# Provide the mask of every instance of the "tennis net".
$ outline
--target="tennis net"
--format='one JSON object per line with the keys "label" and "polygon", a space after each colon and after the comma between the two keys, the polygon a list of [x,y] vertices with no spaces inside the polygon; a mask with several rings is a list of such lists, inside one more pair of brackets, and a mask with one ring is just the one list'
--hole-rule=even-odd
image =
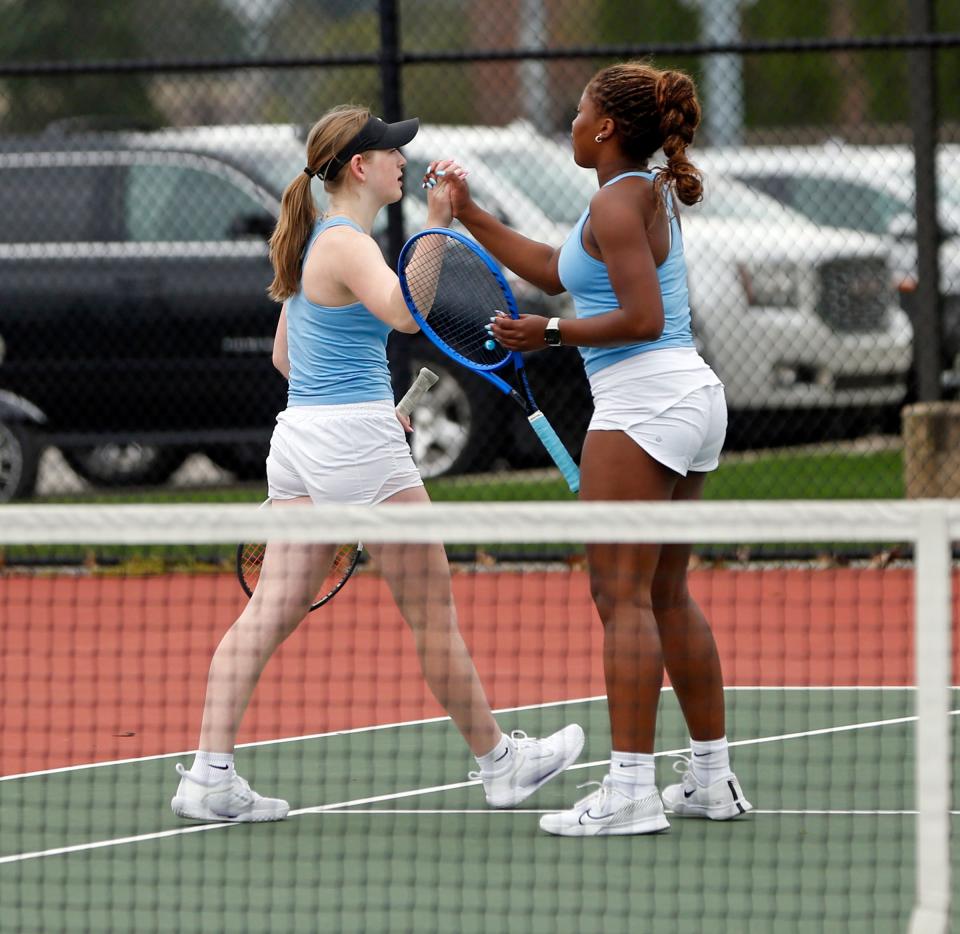
{"label": "tennis net", "polygon": [[[494,503],[266,510],[245,506],[5,506],[0,513],[0,929],[15,931],[391,931],[812,930],[946,932],[958,925],[953,756],[959,709],[952,543],[960,538],[960,506],[940,501],[736,503]],[[545,834],[537,822],[591,793],[577,784],[605,777],[611,749],[604,669],[604,632],[591,596],[584,543],[648,543],[697,543],[689,560],[689,589],[712,625],[723,667],[731,763],[754,812],[731,822],[684,819],[668,811],[666,833],[578,840]],[[182,780],[173,766],[191,767],[198,742],[211,656],[249,600],[235,576],[237,544],[277,542],[262,619],[274,619],[304,595],[304,548],[361,540],[365,546],[351,579],[286,639],[263,670],[239,731],[235,767],[259,793],[290,801],[286,820],[252,825],[182,819],[170,811]],[[446,545],[459,626],[499,725],[540,737],[578,722],[587,742],[572,767],[512,809],[488,808],[476,761],[420,673],[432,665],[435,689],[458,667],[425,651],[425,623],[414,640],[395,604],[434,606],[445,598],[417,545],[433,541]],[[670,682],[660,700],[655,747],[657,786],[679,782],[691,741]]]}

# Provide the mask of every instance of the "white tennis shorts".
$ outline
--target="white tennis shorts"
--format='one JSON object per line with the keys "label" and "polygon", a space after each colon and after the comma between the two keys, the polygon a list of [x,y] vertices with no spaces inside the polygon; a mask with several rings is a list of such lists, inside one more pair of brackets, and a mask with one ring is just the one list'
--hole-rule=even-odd
{"label": "white tennis shorts", "polygon": [[708,472],[717,469],[727,429],[727,409],[722,383],[697,388],[656,415],[641,414],[635,409],[597,406],[588,430],[622,430],[653,458],[677,473],[686,476],[689,471]]}
{"label": "white tennis shorts", "polygon": [[308,496],[315,502],[351,505],[375,505],[403,490],[424,485],[390,399],[364,403],[290,407],[278,415],[266,464],[270,500],[282,500]]}

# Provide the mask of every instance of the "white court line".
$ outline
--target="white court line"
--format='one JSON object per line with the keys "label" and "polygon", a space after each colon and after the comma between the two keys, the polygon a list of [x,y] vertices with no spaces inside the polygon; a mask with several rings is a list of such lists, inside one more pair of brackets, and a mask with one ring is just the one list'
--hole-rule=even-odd
{"label": "white court line", "polygon": [[[102,848],[169,838],[183,834],[210,831],[245,825],[241,823],[209,823],[134,836],[17,854],[0,857],[0,865],[34,859],[88,851]],[[365,804],[374,804],[440,792],[460,789],[480,784],[479,779],[410,790],[293,810],[289,811],[289,816],[347,811]],[[729,745],[748,746],[854,730],[901,724],[914,721],[917,717],[903,717],[823,729],[742,740]],[[757,811],[761,814],[850,814],[856,812],[813,811]],[[655,753],[656,757],[675,756],[690,750],[683,748]],[[599,760],[592,763],[573,765],[570,770],[608,764],[609,760]],[[950,716],[960,715],[960,710],[952,710]],[[519,813],[512,809],[503,813]],[[439,813],[458,813],[455,811],[442,811]],[[872,812],[878,814],[897,812]]]}
{"label": "white court line", "polygon": [[[757,745],[794,739],[810,737],[913,722],[917,720],[916,715],[885,720],[872,721],[806,731],[729,742],[730,748],[745,746]],[[604,765],[609,764],[609,759],[585,763],[580,763],[570,766],[567,771]],[[654,757],[679,756],[690,751],[689,747],[682,748],[654,753]],[[960,714],[960,709],[949,712],[952,717]]]}
{"label": "white court line", "polygon": [[[410,809],[366,809],[360,808],[352,809],[345,808],[334,810],[326,810],[324,814],[358,815],[432,815],[437,816],[460,815],[482,815],[489,816],[517,814],[543,815],[549,813],[555,813],[555,809]],[[754,809],[751,814],[770,816],[866,816],[874,817],[891,816],[916,816],[917,810],[821,810],[817,809],[799,810],[768,810]],[[954,816],[960,816],[960,811],[955,810],[948,812]],[[666,813],[674,813],[668,809]]]}
{"label": "white court line", "polygon": [[[447,722],[451,719],[447,715],[436,717],[374,725],[319,733],[237,744],[236,749],[244,749],[294,743],[333,737],[375,732],[397,728]],[[197,750],[187,750],[147,756],[80,764],[43,770],[0,776],[0,782],[114,766],[139,763],[170,758],[177,758],[194,755]],[[604,695],[545,703],[539,703],[516,707],[494,710],[493,714],[502,714],[606,700]]]}
{"label": "white court line", "polygon": [[[425,725],[449,721],[449,716],[437,717],[375,725],[238,744],[236,749],[244,749],[287,744],[331,737],[352,735],[411,726]],[[123,765],[190,756],[196,753],[194,749],[175,752],[81,764],[0,776],[0,782]],[[725,692],[824,692],[847,691],[884,692],[913,691],[915,686],[732,686],[723,688]],[[545,703],[539,703],[494,710],[494,715],[550,708],[606,700],[606,694]],[[672,687],[666,686],[662,690],[672,692]],[[954,690],[960,690],[960,685],[954,685]]]}

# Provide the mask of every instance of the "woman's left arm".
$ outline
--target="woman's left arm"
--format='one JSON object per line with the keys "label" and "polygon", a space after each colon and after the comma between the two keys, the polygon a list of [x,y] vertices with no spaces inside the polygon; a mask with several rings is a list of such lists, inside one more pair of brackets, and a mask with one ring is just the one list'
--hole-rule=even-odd
{"label": "woman's left arm", "polygon": [[272,361],[276,369],[283,375],[285,379],[289,379],[289,364],[287,338],[286,311],[286,302],[281,309],[273,346]]}
{"label": "woman's left arm", "polygon": [[[656,267],[647,232],[649,221],[641,205],[645,201],[641,193],[630,190],[628,197],[611,187],[599,191],[591,201],[590,226],[620,306],[608,312],[578,319],[561,318],[561,338],[564,345],[601,347],[658,339],[665,323]],[[533,350],[545,347],[544,330],[548,319],[541,316],[522,316],[518,321],[500,316],[493,325],[494,339],[510,350]],[[628,182],[621,182],[624,187],[635,188]]]}

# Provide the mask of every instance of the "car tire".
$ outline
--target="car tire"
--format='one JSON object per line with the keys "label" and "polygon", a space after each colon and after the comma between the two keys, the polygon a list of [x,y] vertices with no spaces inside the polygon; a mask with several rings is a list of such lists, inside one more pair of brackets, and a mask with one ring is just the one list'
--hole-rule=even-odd
{"label": "car tire", "polygon": [[438,375],[438,382],[422,398],[413,411],[414,433],[409,437],[414,458],[423,479],[484,469],[499,452],[498,434],[491,419],[496,390],[488,387],[482,377],[451,367],[432,358],[426,359],[414,356],[411,361],[413,374],[426,365]]}
{"label": "car tire", "polygon": [[16,422],[0,422],[0,503],[30,496],[36,487],[39,456],[39,448],[35,432],[28,427]]}
{"label": "car tire", "polygon": [[247,442],[229,445],[225,444],[214,445],[204,449],[207,456],[218,466],[231,472],[239,480],[244,481],[263,480],[266,475],[266,459],[269,452],[269,441]]}
{"label": "car tire", "polygon": [[166,481],[183,462],[188,452],[182,448],[150,445],[132,442],[123,444],[114,443],[94,446],[65,448],[62,452],[69,465],[82,477],[95,485],[106,486],[131,486],[160,484]]}

